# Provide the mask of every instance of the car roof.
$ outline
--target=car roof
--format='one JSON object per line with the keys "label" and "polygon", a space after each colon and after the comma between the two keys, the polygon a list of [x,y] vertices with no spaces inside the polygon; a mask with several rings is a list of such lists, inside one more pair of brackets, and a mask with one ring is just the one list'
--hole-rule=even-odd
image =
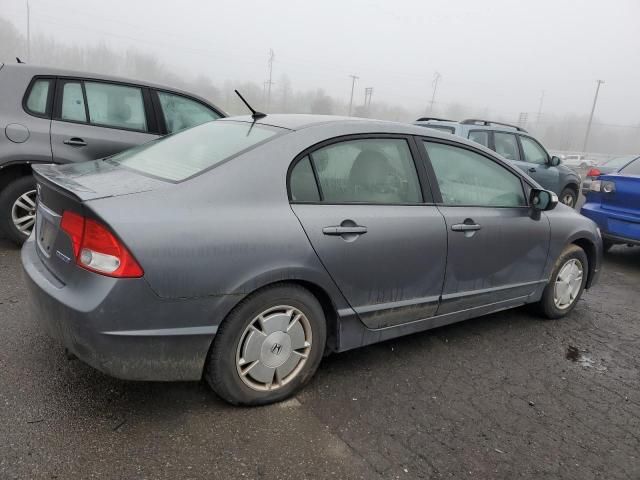
{"label": "car roof", "polygon": [[[277,127],[295,131],[313,127],[329,126],[333,127],[342,124],[346,127],[353,126],[357,126],[368,130],[372,133],[390,133],[425,136],[425,128],[407,123],[382,120],[330,115],[300,114],[270,114],[254,121],[255,123],[264,125]],[[254,123],[253,118],[249,115],[243,115],[224,118],[216,121],[237,121],[241,122]],[[452,135],[448,133],[433,130],[428,132],[428,136],[451,139]],[[455,137],[456,141],[460,141],[460,137]]]}
{"label": "car roof", "polygon": [[30,71],[35,76],[57,76],[64,77],[66,76],[115,82],[149,87],[161,90],[165,90],[185,95],[199,100],[213,107],[218,111],[226,115],[224,111],[211,101],[191,92],[170,86],[131,78],[115,76],[84,71],[79,71],[45,66],[20,63],[10,64],[4,63],[3,70],[7,70],[18,69]]}

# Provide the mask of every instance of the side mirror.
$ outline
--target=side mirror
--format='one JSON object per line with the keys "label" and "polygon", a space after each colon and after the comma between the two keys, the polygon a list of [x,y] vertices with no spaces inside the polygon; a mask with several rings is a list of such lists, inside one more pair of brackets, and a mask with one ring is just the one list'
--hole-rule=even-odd
{"label": "side mirror", "polygon": [[553,156],[550,158],[549,165],[555,167],[556,167],[561,164],[562,161],[561,160],[558,156]]}
{"label": "side mirror", "polygon": [[533,209],[539,211],[547,211],[552,210],[556,207],[558,203],[558,199],[557,195],[553,192],[547,190],[541,189],[532,189],[530,196],[530,203]]}

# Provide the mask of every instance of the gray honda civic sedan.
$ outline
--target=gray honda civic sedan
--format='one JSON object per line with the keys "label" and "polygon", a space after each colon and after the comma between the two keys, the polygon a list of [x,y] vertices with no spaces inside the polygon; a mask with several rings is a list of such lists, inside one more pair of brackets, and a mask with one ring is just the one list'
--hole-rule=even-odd
{"label": "gray honda civic sedan", "polygon": [[205,380],[221,397],[234,404],[256,405],[274,402],[292,395],[308,381],[325,355],[531,303],[547,318],[559,318],[571,312],[583,291],[597,281],[603,243],[595,223],[556,201],[557,197],[491,151],[478,144],[422,127],[389,122],[309,115],[269,115],[263,118],[237,117],[207,123],[101,160],[68,165],[35,165],[38,196],[36,228],[21,251],[35,317],[48,332],[83,361],[110,375],[132,380]]}

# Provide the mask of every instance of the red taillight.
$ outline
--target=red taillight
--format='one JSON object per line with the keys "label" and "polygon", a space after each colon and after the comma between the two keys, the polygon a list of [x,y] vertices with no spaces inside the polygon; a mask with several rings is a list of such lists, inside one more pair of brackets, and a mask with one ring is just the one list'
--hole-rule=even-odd
{"label": "red taillight", "polygon": [[102,224],[95,220],[83,217],[73,212],[65,211],[62,218],[61,225],[62,230],[68,234],[72,241],[76,263],[83,268],[105,275],[120,278],[142,277],[144,273],[142,269],[123,244]]}
{"label": "red taillight", "polygon": [[597,177],[601,175],[601,171],[597,168],[592,168],[587,172],[586,176],[591,177]]}

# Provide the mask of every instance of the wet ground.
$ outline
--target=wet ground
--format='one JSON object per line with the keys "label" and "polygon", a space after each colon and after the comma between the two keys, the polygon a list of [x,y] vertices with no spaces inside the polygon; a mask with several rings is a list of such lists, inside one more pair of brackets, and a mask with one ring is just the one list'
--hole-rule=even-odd
{"label": "wet ground", "polygon": [[107,377],[76,360],[67,360],[62,347],[42,334],[31,321],[19,266],[19,251],[0,239],[0,479],[185,478],[314,478],[411,479],[415,478],[534,479],[640,479],[640,248],[615,247],[607,256],[600,284],[587,293],[568,319],[545,322],[526,309],[504,312],[327,358],[312,383],[294,399],[279,405],[253,409],[230,408],[198,382],[173,384],[126,382]]}

